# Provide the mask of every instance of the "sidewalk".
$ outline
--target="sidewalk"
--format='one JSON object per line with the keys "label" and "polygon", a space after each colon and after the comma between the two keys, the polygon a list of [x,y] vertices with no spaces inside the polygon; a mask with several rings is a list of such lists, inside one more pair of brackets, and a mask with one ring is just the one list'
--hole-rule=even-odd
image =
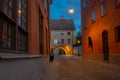
{"label": "sidewalk", "polygon": [[21,59],[34,58],[42,58],[46,56],[40,55],[28,54],[21,54],[9,53],[0,53],[0,59]]}

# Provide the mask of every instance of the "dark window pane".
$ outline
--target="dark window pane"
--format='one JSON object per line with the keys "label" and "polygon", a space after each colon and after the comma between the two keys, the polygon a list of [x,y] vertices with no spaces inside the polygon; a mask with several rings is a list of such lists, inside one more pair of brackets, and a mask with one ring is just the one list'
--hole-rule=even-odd
{"label": "dark window pane", "polygon": [[69,40],[68,38],[68,44],[72,43],[71,42],[70,38]]}
{"label": "dark window pane", "polygon": [[61,44],[64,44],[64,39],[61,39]]}
{"label": "dark window pane", "polygon": [[67,35],[71,35],[71,33],[69,32],[67,32]]}
{"label": "dark window pane", "polygon": [[61,32],[61,35],[64,35],[64,32]]}
{"label": "dark window pane", "polygon": [[120,26],[118,27],[116,27],[115,30],[115,40],[116,42],[120,42]]}

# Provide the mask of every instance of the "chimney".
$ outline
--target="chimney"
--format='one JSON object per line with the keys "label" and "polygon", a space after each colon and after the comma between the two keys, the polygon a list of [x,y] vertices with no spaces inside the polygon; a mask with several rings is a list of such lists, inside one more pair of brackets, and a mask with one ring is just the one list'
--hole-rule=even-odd
{"label": "chimney", "polygon": [[62,16],[59,18],[63,20],[64,18],[64,16]]}

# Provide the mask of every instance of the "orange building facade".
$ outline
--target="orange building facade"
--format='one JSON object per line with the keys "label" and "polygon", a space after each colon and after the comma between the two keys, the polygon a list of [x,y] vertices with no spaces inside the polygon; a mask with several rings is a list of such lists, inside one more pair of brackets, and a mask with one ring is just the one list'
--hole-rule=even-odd
{"label": "orange building facade", "polygon": [[49,17],[48,13],[45,13],[48,11],[48,7],[45,8],[45,4],[47,7],[48,3],[47,0],[46,1],[45,3],[42,3],[46,0],[29,0],[29,4],[28,19],[28,23],[29,29],[28,27],[29,35],[28,41],[29,43],[29,51],[30,53],[41,54],[48,54],[49,50],[49,30],[48,23]]}
{"label": "orange building facade", "polygon": [[120,64],[120,0],[81,0],[82,21],[82,49],[83,57],[85,58],[97,60],[102,61],[106,61],[108,62]]}
{"label": "orange building facade", "polygon": [[0,0],[0,52],[9,52],[22,53],[39,54],[45,55],[49,53],[50,44],[49,39],[49,25],[49,0]]}

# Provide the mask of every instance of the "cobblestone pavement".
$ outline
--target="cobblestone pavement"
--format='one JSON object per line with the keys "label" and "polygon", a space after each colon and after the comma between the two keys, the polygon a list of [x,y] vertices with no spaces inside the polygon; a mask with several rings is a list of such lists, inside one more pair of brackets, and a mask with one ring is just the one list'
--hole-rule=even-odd
{"label": "cobblestone pavement", "polygon": [[120,65],[112,64],[111,64],[100,62],[89,60],[81,59],[80,57],[74,56],[70,56],[64,57],[66,56],[63,56],[59,57],[55,57],[55,59],[53,63],[49,63],[47,58],[45,61],[45,68],[40,80],[120,80]]}

